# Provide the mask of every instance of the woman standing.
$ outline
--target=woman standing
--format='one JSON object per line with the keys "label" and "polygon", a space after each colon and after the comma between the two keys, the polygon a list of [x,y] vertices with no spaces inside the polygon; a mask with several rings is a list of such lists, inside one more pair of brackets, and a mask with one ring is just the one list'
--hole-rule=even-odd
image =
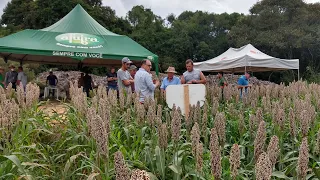
{"label": "woman standing", "polygon": [[4,78],[5,80],[4,75],[4,68],[2,67],[0,67],[0,87],[4,88]]}

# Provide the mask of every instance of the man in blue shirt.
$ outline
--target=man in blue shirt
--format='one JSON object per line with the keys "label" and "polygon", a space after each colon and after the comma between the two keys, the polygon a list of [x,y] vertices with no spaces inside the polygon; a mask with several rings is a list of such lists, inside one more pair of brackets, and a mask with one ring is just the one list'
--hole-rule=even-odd
{"label": "man in blue shirt", "polygon": [[150,72],[152,65],[151,61],[146,59],[147,60],[143,60],[142,63],[141,67],[137,72],[135,76],[134,85],[135,83],[135,91],[139,93],[140,95],[140,96],[139,100],[141,104],[143,104],[145,100],[145,98],[152,98],[150,99],[154,100],[154,92],[157,87],[159,87],[160,83],[159,81],[155,81],[155,85],[152,79],[152,74],[151,76]]}
{"label": "man in blue shirt", "polygon": [[167,71],[166,72],[168,76],[163,79],[162,83],[160,88],[162,93],[165,93],[166,88],[170,85],[177,85],[181,84],[181,82],[179,78],[174,76],[175,73],[178,73],[176,72],[174,67],[168,67]]}
{"label": "man in blue shirt", "polygon": [[247,88],[252,86],[250,85],[248,79],[249,81],[250,75],[250,73],[246,72],[245,75],[241,76],[238,80],[238,88],[240,91],[240,98],[242,98],[242,92],[244,87],[245,91],[245,94],[247,94]]}

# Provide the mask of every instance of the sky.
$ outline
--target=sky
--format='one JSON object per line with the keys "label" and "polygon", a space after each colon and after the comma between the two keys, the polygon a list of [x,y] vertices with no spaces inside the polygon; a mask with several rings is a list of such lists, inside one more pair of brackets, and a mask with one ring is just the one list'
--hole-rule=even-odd
{"label": "sky", "polygon": [[[125,14],[134,6],[138,5],[142,5],[146,8],[150,8],[156,15],[159,15],[164,18],[168,16],[171,13],[178,15],[182,12],[187,10],[192,11],[200,10],[205,11],[212,13],[223,13],[225,12],[230,13],[235,12],[247,14],[249,13],[249,9],[260,0],[103,0],[103,4],[109,6],[116,11],[116,14],[123,17],[127,15]],[[0,16],[1,16],[6,5],[10,0],[0,0]],[[308,3],[313,3],[320,2],[320,0],[304,0]]]}

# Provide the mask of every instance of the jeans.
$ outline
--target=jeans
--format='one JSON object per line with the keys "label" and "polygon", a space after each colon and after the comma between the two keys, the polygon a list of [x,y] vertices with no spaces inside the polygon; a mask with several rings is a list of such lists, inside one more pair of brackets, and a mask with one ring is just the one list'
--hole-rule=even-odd
{"label": "jeans", "polygon": [[118,91],[118,87],[116,86],[108,86],[107,88],[107,92],[110,90],[114,90]]}
{"label": "jeans", "polygon": [[50,89],[52,90],[49,90],[49,96],[51,92],[52,96],[53,98],[55,94],[55,90],[54,89]]}
{"label": "jeans", "polygon": [[[242,93],[243,89],[240,89],[240,99],[242,99],[242,95],[243,91]],[[244,93],[244,95],[246,95],[248,91],[247,92],[247,88],[245,88]]]}
{"label": "jeans", "polygon": [[16,92],[17,85],[16,87],[16,82],[11,82],[12,86],[12,87]]}
{"label": "jeans", "polygon": [[88,87],[90,88],[83,88],[84,92],[86,92],[88,98],[89,96],[90,98],[90,90],[92,90],[92,87]]}
{"label": "jeans", "polygon": [[221,88],[221,101],[224,102],[224,88]]}

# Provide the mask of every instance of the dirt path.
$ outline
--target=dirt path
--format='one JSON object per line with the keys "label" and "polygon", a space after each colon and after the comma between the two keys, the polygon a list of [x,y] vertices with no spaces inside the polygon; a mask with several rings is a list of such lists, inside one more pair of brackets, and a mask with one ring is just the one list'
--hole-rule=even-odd
{"label": "dirt path", "polygon": [[51,123],[54,125],[60,124],[61,125],[66,119],[67,107],[62,102],[56,101],[50,101],[45,104],[39,107],[39,110],[42,110],[47,117],[45,118],[51,121],[50,123]]}

